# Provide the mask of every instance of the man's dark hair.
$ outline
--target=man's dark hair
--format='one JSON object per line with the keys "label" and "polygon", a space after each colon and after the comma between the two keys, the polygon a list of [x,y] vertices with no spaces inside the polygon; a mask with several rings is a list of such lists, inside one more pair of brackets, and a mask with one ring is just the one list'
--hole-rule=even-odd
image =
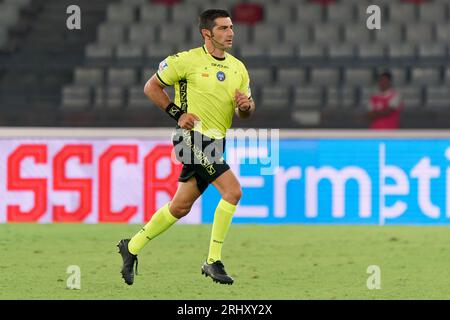
{"label": "man's dark hair", "polygon": [[381,73],[379,77],[381,78],[382,77],[387,77],[391,82],[392,80],[392,73],[388,71],[385,71]]}
{"label": "man's dark hair", "polygon": [[226,17],[224,18],[231,17],[227,10],[219,9],[209,9],[202,12],[199,17],[199,30],[201,35],[201,29],[207,29],[211,31],[215,25],[214,20],[217,18]]}

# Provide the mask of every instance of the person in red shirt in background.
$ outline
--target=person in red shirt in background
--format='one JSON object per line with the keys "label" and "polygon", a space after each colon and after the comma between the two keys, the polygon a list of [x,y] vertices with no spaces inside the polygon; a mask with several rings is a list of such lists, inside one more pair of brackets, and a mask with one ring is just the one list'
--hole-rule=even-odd
{"label": "person in red shirt in background", "polygon": [[371,96],[368,106],[369,109],[368,116],[371,122],[370,127],[372,129],[399,129],[399,123],[400,113],[403,108],[403,102],[401,96],[392,86],[392,75],[388,72],[384,72],[379,76],[378,83],[379,91]]}

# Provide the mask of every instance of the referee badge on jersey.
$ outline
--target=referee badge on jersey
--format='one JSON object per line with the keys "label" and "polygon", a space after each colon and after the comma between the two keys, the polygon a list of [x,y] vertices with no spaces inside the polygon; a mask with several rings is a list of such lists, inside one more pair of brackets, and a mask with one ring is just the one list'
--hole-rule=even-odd
{"label": "referee badge on jersey", "polygon": [[224,81],[225,79],[225,73],[221,71],[218,71],[216,75],[217,79],[220,81]]}

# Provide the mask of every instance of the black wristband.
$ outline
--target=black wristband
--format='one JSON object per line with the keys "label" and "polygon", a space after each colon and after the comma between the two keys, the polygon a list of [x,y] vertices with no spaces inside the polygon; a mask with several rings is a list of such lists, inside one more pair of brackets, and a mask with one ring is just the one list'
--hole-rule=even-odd
{"label": "black wristband", "polygon": [[173,118],[177,123],[181,115],[185,113],[182,109],[175,104],[176,103],[171,102],[166,108],[165,110],[169,115],[172,119]]}

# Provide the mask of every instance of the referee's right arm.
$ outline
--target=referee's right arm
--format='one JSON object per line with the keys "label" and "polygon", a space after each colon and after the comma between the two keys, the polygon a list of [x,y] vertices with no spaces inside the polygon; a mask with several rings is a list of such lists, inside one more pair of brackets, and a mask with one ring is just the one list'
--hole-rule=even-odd
{"label": "referee's right arm", "polygon": [[[167,113],[169,105],[171,103],[170,99],[168,95],[163,88],[166,86],[162,85],[155,74],[149,79],[145,85],[144,90],[144,94],[155,104],[162,110]],[[184,113],[177,117],[176,121],[179,126],[184,129],[190,130],[194,128],[195,122],[200,120],[195,114],[189,113]]]}
{"label": "referee's right arm", "polygon": [[161,109],[164,111],[170,102],[170,99],[168,95],[164,90],[164,86],[160,83],[155,74],[149,79],[145,85],[144,90],[145,95],[154,103]]}

